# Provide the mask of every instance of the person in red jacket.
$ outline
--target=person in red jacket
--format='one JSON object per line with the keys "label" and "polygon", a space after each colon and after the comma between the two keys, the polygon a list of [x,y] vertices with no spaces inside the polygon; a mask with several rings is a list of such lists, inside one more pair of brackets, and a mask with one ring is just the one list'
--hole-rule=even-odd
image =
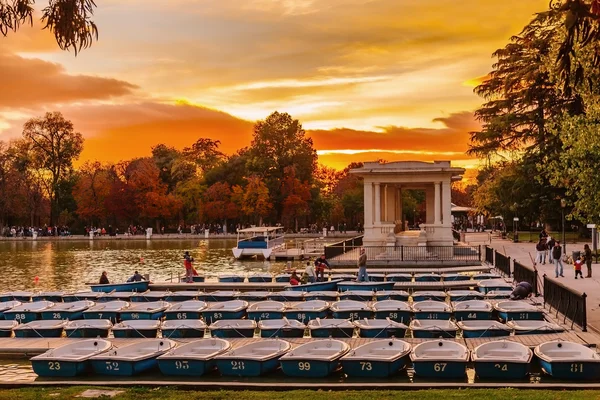
{"label": "person in red jacket", "polygon": [[574,261],[575,277],[576,280],[578,278],[578,274],[582,279],[584,278],[582,274],[582,267],[584,263],[585,257],[583,254],[580,258]]}
{"label": "person in red jacket", "polygon": [[290,284],[294,286],[295,286],[300,284],[300,279],[296,273],[296,271],[294,270],[291,275],[290,280]]}

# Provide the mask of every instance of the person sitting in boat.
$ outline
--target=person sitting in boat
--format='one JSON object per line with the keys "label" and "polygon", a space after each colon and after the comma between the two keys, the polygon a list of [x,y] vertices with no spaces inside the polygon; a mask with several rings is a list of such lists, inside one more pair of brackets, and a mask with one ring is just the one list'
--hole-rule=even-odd
{"label": "person sitting in boat", "polygon": [[533,288],[529,282],[524,281],[517,284],[517,285],[511,294],[510,297],[511,300],[522,300],[526,299],[531,296],[532,296],[533,292]]}
{"label": "person sitting in boat", "polygon": [[107,272],[105,271],[103,271],[100,278],[99,283],[100,284],[108,284],[110,283],[107,277]]}
{"label": "person sitting in boat", "polygon": [[290,279],[290,284],[295,286],[300,284],[300,279],[297,274],[295,270],[293,271],[292,271]]}
{"label": "person sitting in boat", "polygon": [[305,274],[307,274],[309,283],[313,283],[316,282],[316,278],[317,278],[314,267],[313,266],[309,260],[306,265]]}
{"label": "person sitting in boat", "polygon": [[189,283],[193,283],[194,269],[192,265],[193,259],[194,258],[190,256],[189,251],[186,251],[184,255],[184,265],[186,273],[186,282]]}
{"label": "person sitting in boat", "polygon": [[139,282],[145,280],[145,278],[137,271],[135,271],[134,275],[130,277],[127,281],[128,282]]}
{"label": "person sitting in boat", "polygon": [[321,281],[319,282],[325,281],[325,275],[324,277],[325,268],[331,269],[330,265],[326,259],[324,254],[322,254],[319,258],[315,260],[315,265],[317,281]]}

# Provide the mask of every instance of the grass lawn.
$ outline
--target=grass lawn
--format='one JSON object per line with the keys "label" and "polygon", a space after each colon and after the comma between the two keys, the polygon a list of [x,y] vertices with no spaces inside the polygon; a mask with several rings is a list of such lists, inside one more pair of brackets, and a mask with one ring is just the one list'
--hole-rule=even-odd
{"label": "grass lawn", "polygon": [[[214,400],[273,400],[277,399],[286,400],[304,400],[308,399],[323,400],[383,400],[388,399],[411,400],[437,400],[470,399],[493,400],[521,399],[532,400],[587,400],[600,399],[600,391],[585,390],[577,391],[521,390],[513,389],[479,389],[445,390],[401,391],[336,391],[332,392],[299,390],[283,392],[265,391],[205,391],[179,390],[167,388],[137,388],[129,389],[88,387],[70,387],[66,388],[31,388],[0,390],[0,400],[16,399],[23,400],[80,399],[79,395],[87,389],[98,390],[122,390],[125,392],[112,398],[119,400],[139,399],[150,400]],[[96,398],[107,399],[110,397],[104,396]]]}

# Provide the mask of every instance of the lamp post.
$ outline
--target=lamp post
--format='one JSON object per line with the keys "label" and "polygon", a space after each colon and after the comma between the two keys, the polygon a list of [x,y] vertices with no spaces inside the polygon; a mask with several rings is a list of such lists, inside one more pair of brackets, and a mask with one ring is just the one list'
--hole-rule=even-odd
{"label": "lamp post", "polygon": [[566,245],[565,230],[565,219],[564,212],[566,205],[566,200],[561,198],[560,203],[561,208],[562,226],[562,237],[563,247],[564,251],[563,254],[566,254],[567,249]]}

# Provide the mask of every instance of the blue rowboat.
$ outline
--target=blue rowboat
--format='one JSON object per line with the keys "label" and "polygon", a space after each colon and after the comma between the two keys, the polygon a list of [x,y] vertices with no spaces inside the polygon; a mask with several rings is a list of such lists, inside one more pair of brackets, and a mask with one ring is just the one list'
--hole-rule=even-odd
{"label": "blue rowboat", "polygon": [[294,302],[303,301],[305,294],[305,292],[297,291],[286,290],[286,291],[273,292],[268,294],[267,297],[270,300],[284,302]]}
{"label": "blue rowboat", "polygon": [[261,320],[258,324],[258,328],[260,329],[260,336],[263,338],[272,338],[276,337],[291,338],[302,338],[306,329],[306,325],[294,319],[289,320],[285,317],[282,319]]}
{"label": "blue rowboat", "polygon": [[168,296],[166,296],[165,301],[173,303],[176,302],[182,302],[192,300],[197,300],[204,301],[206,297],[206,293],[199,291],[193,291],[180,291],[170,292]]}
{"label": "blue rowboat", "polygon": [[380,273],[374,273],[368,275],[370,281],[373,282],[382,282],[386,281],[386,274]]}
{"label": "blue rowboat", "polygon": [[514,335],[546,334],[560,333],[565,331],[565,329],[559,325],[545,321],[533,320],[513,320],[508,322],[507,321],[507,326],[514,330]]}
{"label": "blue rowboat", "polygon": [[413,302],[420,302],[428,300],[438,301],[441,302],[445,302],[447,297],[447,293],[443,291],[417,291],[412,293],[411,297]]}
{"label": "blue rowboat", "polygon": [[106,293],[115,292],[144,292],[148,290],[149,286],[149,281],[141,281],[137,282],[130,282],[110,284],[102,284],[90,285],[91,290],[95,292],[102,292]]}
{"label": "blue rowboat", "polygon": [[108,302],[96,304],[83,312],[84,319],[107,319],[114,323],[118,321],[120,313],[129,306],[129,302],[118,300]]}
{"label": "blue rowboat", "polygon": [[500,300],[509,299],[510,297],[511,292],[507,291],[489,291],[484,295],[484,299],[487,300]]}
{"label": "blue rowboat", "polygon": [[30,302],[34,293],[29,291],[11,291],[13,292],[9,292],[0,294],[0,302],[5,302],[15,300],[23,302]]}
{"label": "blue rowboat", "polygon": [[509,283],[502,279],[490,279],[484,280],[479,282],[477,286],[480,292],[486,294],[491,291],[505,291],[512,292],[513,286]]}
{"label": "blue rowboat", "polygon": [[480,300],[470,300],[456,303],[453,303],[453,310],[456,321],[467,320],[492,320],[493,306],[488,302]]}
{"label": "blue rowboat", "polygon": [[6,320],[15,320],[21,323],[26,323],[41,319],[41,312],[53,306],[54,303],[47,301],[37,301],[39,302],[27,303],[23,303],[12,308],[4,312],[4,316]]}
{"label": "blue rowboat", "polygon": [[421,302],[413,303],[412,308],[415,319],[430,319],[437,320],[450,319],[452,314],[452,310],[451,306],[444,302],[436,301],[423,301]]}
{"label": "blue rowboat", "polygon": [[223,320],[235,320],[243,318],[245,316],[248,305],[248,301],[238,300],[221,302],[209,304],[202,312],[204,321],[211,324],[216,321]]}
{"label": "blue rowboat", "polygon": [[155,302],[135,303],[131,303],[129,307],[121,311],[120,316],[121,320],[158,320],[163,317],[164,313],[170,306],[170,304],[164,301],[157,301]]}
{"label": "blue rowboat", "polygon": [[252,338],[257,327],[257,323],[253,320],[235,319],[230,319],[226,320],[219,320],[213,323],[209,327],[212,337],[225,338]]}
{"label": "blue rowboat", "polygon": [[0,320],[0,337],[3,338],[8,338],[12,337],[13,329],[19,325],[18,321],[12,320]]}
{"label": "blue rowboat", "polygon": [[340,279],[335,279],[335,280],[320,282],[310,283],[302,285],[292,285],[286,286],[285,290],[290,291],[315,292],[316,291],[322,292],[320,291],[334,291],[338,290],[338,285],[343,281]]}
{"label": "blue rowboat", "polygon": [[164,300],[170,296],[171,292],[167,291],[147,291],[139,294],[135,294],[130,298],[131,302],[152,302]]}
{"label": "blue rowboat", "polygon": [[393,300],[385,300],[374,303],[372,307],[373,309],[375,319],[389,319],[393,321],[405,323],[409,323],[411,317],[412,311],[410,307],[407,303],[401,301]]}
{"label": "blue rowboat", "polygon": [[248,319],[254,320],[256,321],[272,319],[279,319],[283,318],[284,314],[285,306],[283,303],[274,301],[261,301],[263,302],[258,302],[251,305],[247,308]]}
{"label": "blue rowboat", "polygon": [[233,274],[223,274],[225,275],[220,275],[217,280],[221,283],[243,283],[245,279],[245,276],[241,275]]}
{"label": "blue rowboat", "polygon": [[489,342],[478,346],[472,352],[472,359],[477,376],[483,379],[504,380],[511,380],[511,381],[524,379],[528,373],[533,353],[530,349],[522,344],[510,341],[503,340],[501,341]]}
{"label": "blue rowboat", "polygon": [[532,304],[521,301],[502,301],[494,305],[494,307],[498,313],[500,319],[506,322],[513,320],[544,320],[544,312]]}
{"label": "blue rowboat", "polygon": [[65,333],[68,338],[94,338],[99,337],[104,338],[108,337],[110,331],[113,325],[111,321],[107,319],[85,319],[81,320],[69,321],[65,327]]}
{"label": "blue rowboat", "polygon": [[82,291],[84,292],[77,292],[65,294],[64,293],[62,301],[65,302],[72,302],[84,300],[96,301],[100,298],[104,296],[104,293],[100,292]]}
{"label": "blue rowboat", "polygon": [[372,308],[365,302],[350,300],[343,300],[331,304],[330,309],[332,312],[333,318],[340,319],[358,320],[366,318],[370,318],[372,314]]}
{"label": "blue rowboat", "polygon": [[113,326],[112,331],[115,338],[156,338],[160,327],[160,322],[155,320],[127,320]]}
{"label": "blue rowboat", "polygon": [[478,281],[482,280],[495,279],[501,279],[501,276],[497,274],[491,273],[479,273],[481,274],[476,274],[473,276],[473,280]]}
{"label": "blue rowboat", "polygon": [[428,274],[416,274],[415,277],[415,282],[441,282],[442,278],[442,276],[438,274],[432,273]]}
{"label": "blue rowboat", "polygon": [[241,300],[249,301],[263,301],[267,300],[267,299],[269,292],[265,291],[250,291],[248,292],[243,292],[238,295],[237,298]]}
{"label": "blue rowboat", "polygon": [[83,312],[91,307],[95,305],[95,303],[91,301],[87,300],[82,300],[82,301],[66,303],[57,303],[41,312],[41,318],[44,320],[75,320],[83,318]]}
{"label": "blue rowboat", "polygon": [[390,319],[365,319],[354,321],[355,326],[358,328],[360,337],[367,338],[390,338],[392,337],[403,338],[408,328],[405,324],[393,321]]}
{"label": "blue rowboat", "polygon": [[591,349],[581,344],[572,342],[557,340],[543,343],[534,348],[535,355],[539,358],[542,370],[547,374],[555,378],[567,380],[596,380],[600,379],[600,356],[595,349]]}
{"label": "blue rowboat", "polygon": [[171,307],[165,310],[164,314],[165,320],[178,320],[197,319],[201,319],[203,310],[206,309],[207,305],[204,301],[194,300],[189,300],[178,303],[172,304],[171,303]]}
{"label": "blue rowboat", "polygon": [[284,313],[286,318],[297,320],[306,323],[311,320],[319,318],[326,318],[328,313],[329,307],[330,306],[328,302],[321,300],[312,300],[310,301],[294,303],[287,307]]}
{"label": "blue rowboat", "polygon": [[292,347],[289,342],[279,339],[264,339],[259,341],[248,344],[221,354],[215,357],[217,368],[223,376],[252,377],[257,377],[278,369],[280,357],[287,353]]}
{"label": "blue rowboat", "polygon": [[459,281],[467,281],[472,279],[469,275],[461,274],[455,273],[457,274],[442,274],[442,280],[446,282]]}
{"label": "blue rowboat", "polygon": [[204,283],[205,281],[205,276],[201,275],[196,275],[192,277],[192,281],[195,283]]}
{"label": "blue rowboat", "polygon": [[355,325],[346,319],[316,319],[308,322],[307,326],[313,338],[327,338],[331,337],[342,338],[350,338],[353,336]]}
{"label": "blue rowboat", "polygon": [[23,304],[19,301],[15,300],[10,300],[12,301],[1,302],[0,305],[0,320],[4,320],[5,319],[4,312],[17,306]]}
{"label": "blue rowboat", "polygon": [[341,341],[332,339],[312,341],[297,347],[290,351],[279,359],[282,370],[285,375],[293,377],[310,378],[322,378],[327,376],[339,368],[339,361],[341,357],[348,353],[350,349],[349,345]]}
{"label": "blue rowboat", "polygon": [[405,369],[408,363],[411,349],[411,345],[401,340],[392,338],[392,339],[379,340],[370,342],[354,349],[340,359],[343,370],[349,377],[374,378],[385,378],[396,374]]}
{"label": "blue rowboat", "polygon": [[371,291],[390,290],[394,289],[395,282],[355,282],[343,281],[345,282],[338,283],[337,287],[340,292],[351,291]]}
{"label": "blue rowboat", "polygon": [[413,278],[412,274],[404,274],[399,273],[395,274],[388,274],[387,277],[387,281],[390,282],[412,282],[412,278]]}
{"label": "blue rowboat", "polygon": [[240,292],[238,291],[232,291],[221,290],[212,292],[206,294],[205,301],[210,302],[223,302],[235,300],[239,296]]}
{"label": "blue rowboat", "polygon": [[373,299],[374,292],[364,291],[347,291],[339,294],[340,300],[350,300],[366,302],[368,301],[372,301]]}
{"label": "blue rowboat", "polygon": [[434,320],[430,319],[424,320],[413,319],[410,324],[409,327],[412,333],[413,338],[452,338],[456,337],[458,329],[457,325],[453,321],[447,320]]}
{"label": "blue rowboat", "polygon": [[254,273],[256,274],[249,275],[248,278],[248,282],[255,283],[269,283],[273,281],[273,277],[272,274],[268,273]]}
{"label": "blue rowboat", "polygon": [[304,295],[304,299],[308,301],[313,300],[322,300],[327,301],[334,302],[338,300],[339,293],[336,291],[320,291],[316,292],[308,292]]}
{"label": "blue rowboat", "polygon": [[405,291],[395,290],[386,291],[388,290],[383,290],[381,291],[375,292],[374,296],[376,301],[391,300],[396,300],[406,302],[408,302],[410,296],[408,292]]}
{"label": "blue rowboat", "polygon": [[291,276],[291,274],[287,273],[282,273],[284,274],[279,274],[275,276],[274,280],[278,283],[289,283]]}
{"label": "blue rowboat", "polygon": [[477,291],[467,290],[452,290],[447,293],[450,298],[450,302],[459,302],[473,300],[483,300],[484,296],[481,292]]}
{"label": "blue rowboat", "polygon": [[497,321],[485,320],[466,320],[457,322],[457,326],[463,331],[463,338],[499,337],[510,336],[511,332],[511,328]]}
{"label": "blue rowboat", "polygon": [[65,293],[61,291],[54,291],[52,292],[40,292],[33,295],[32,300],[34,302],[43,300],[50,301],[54,303],[58,303],[63,302],[63,297]]}
{"label": "blue rowboat", "polygon": [[215,364],[214,357],[227,351],[231,348],[231,344],[226,340],[215,338],[208,338],[195,341],[176,348],[157,358],[161,373],[168,376],[185,376],[198,377],[210,372],[215,369]]}
{"label": "blue rowboat", "polygon": [[131,301],[132,297],[137,295],[137,292],[118,292],[104,293],[103,291],[102,296],[101,296],[95,301],[98,303],[107,302],[119,300],[124,301]]}
{"label": "blue rowboat", "polygon": [[466,368],[469,357],[469,350],[463,345],[454,341],[444,340],[430,341],[421,343],[415,346],[410,354],[411,361],[416,375],[420,377],[442,379],[464,379],[466,372]]}
{"label": "blue rowboat", "polygon": [[357,276],[353,274],[332,274],[331,277],[332,281],[333,280],[352,281],[357,279]]}
{"label": "blue rowboat", "polygon": [[158,363],[157,358],[172,349],[176,347],[176,343],[168,339],[153,339],[139,342],[103,353],[90,358],[91,365],[95,373],[102,375],[117,376],[133,376],[157,367]]}
{"label": "blue rowboat", "polygon": [[62,320],[38,320],[18,325],[14,330],[15,337],[20,338],[56,338],[61,337],[67,322]]}
{"label": "blue rowboat", "polygon": [[166,320],[162,322],[161,327],[162,337],[171,339],[192,338],[203,338],[207,326],[203,321],[199,320],[185,319],[187,320]]}
{"label": "blue rowboat", "polygon": [[74,377],[88,372],[90,366],[89,361],[90,358],[108,351],[112,348],[111,342],[101,339],[90,339],[67,344],[54,349],[49,350],[42,354],[31,358],[32,367],[35,373],[41,377]]}

